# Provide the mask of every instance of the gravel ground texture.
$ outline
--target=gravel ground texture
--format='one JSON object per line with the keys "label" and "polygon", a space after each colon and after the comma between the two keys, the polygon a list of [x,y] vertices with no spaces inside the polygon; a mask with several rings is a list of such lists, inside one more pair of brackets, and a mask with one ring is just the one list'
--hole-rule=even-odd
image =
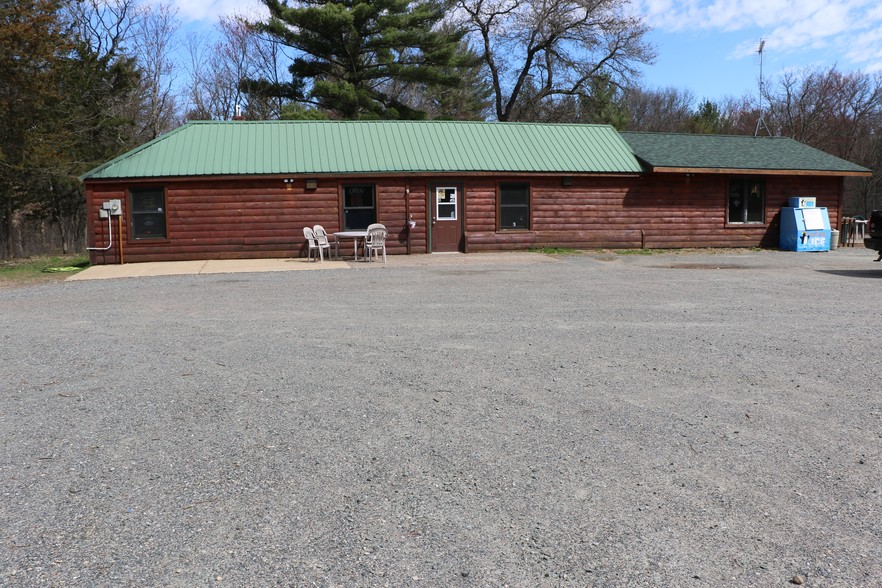
{"label": "gravel ground texture", "polygon": [[58,283],[0,291],[0,440],[0,586],[760,586],[882,587],[882,268],[871,251],[854,248],[819,254],[766,251],[695,251],[647,255],[598,252],[564,255],[526,253],[393,257],[385,264],[353,264],[345,270],[156,277]]}

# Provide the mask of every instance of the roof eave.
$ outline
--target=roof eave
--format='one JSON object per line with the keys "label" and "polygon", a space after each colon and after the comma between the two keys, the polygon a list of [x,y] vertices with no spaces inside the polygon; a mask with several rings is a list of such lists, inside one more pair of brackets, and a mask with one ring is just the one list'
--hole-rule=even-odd
{"label": "roof eave", "polygon": [[86,172],[78,177],[81,182],[88,180],[101,179],[92,177],[120,162],[135,156],[157,143],[165,140],[171,136],[183,131],[190,126],[202,121],[188,121],[188,122],[143,144],[123,153],[116,157]]}
{"label": "roof eave", "polygon": [[652,173],[708,174],[733,175],[773,175],[806,176],[869,177],[874,174],[869,170],[864,171],[822,170],[807,170],[791,169],[729,168],[684,167],[650,166]]}
{"label": "roof eave", "polygon": [[528,171],[499,170],[453,171],[424,170],[412,171],[392,171],[303,172],[284,172],[269,174],[214,174],[159,176],[107,177],[102,178],[88,177],[83,181],[93,184],[114,184],[125,183],[129,184],[144,183],[211,181],[233,180],[237,179],[266,180],[295,177],[300,178],[321,178],[325,179],[406,177],[417,178],[486,177],[490,175],[496,177],[564,177],[623,178],[640,177],[644,173],[636,170],[618,171]]}

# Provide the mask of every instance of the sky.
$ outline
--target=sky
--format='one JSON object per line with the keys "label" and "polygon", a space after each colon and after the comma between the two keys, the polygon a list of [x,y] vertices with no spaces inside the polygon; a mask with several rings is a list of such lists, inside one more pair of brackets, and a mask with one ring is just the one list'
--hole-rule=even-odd
{"label": "sky", "polygon": [[[765,80],[772,79],[788,71],[836,66],[844,72],[859,71],[882,74],[882,3],[878,0],[631,0],[630,11],[644,18],[651,31],[646,39],[656,48],[657,56],[655,63],[642,68],[642,84],[650,88],[674,88],[690,90],[698,101],[757,95],[760,70],[759,44],[763,40],[762,68]],[[220,14],[256,13],[261,7],[259,0],[170,0],[179,7],[179,16],[186,23],[185,30],[210,29]]]}
{"label": "sky", "polygon": [[758,50],[761,40],[765,40],[762,58],[763,77],[773,79],[788,71],[836,66],[842,72],[860,71],[882,74],[882,3],[877,0],[636,0],[634,8],[653,29],[648,39],[657,47],[658,56],[655,64],[644,69],[644,83],[651,87],[674,87],[691,89],[698,100],[718,100],[726,96],[740,97],[750,92],[757,96],[760,65]]}

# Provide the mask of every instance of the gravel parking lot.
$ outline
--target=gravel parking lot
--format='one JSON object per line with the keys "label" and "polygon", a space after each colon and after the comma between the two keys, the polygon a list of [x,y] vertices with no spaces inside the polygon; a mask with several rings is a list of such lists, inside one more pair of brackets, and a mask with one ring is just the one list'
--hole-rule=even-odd
{"label": "gravel parking lot", "polygon": [[882,586],[882,269],[870,251],[855,248],[820,254],[755,251],[549,256],[534,253],[392,258],[384,264],[350,264],[352,269],[136,278],[62,283],[0,291],[3,356],[0,372],[0,586],[778,586]]}

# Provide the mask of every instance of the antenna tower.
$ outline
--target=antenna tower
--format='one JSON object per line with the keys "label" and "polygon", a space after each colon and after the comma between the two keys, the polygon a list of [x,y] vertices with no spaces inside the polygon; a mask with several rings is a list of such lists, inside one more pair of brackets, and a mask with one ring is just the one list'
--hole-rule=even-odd
{"label": "antenna tower", "polygon": [[764,128],[766,132],[769,136],[773,136],[764,119],[763,108],[763,55],[765,43],[765,39],[761,39],[759,45],[758,50],[760,67],[759,86],[759,104],[760,110],[758,119],[755,130],[755,137],[759,136],[760,129]]}

